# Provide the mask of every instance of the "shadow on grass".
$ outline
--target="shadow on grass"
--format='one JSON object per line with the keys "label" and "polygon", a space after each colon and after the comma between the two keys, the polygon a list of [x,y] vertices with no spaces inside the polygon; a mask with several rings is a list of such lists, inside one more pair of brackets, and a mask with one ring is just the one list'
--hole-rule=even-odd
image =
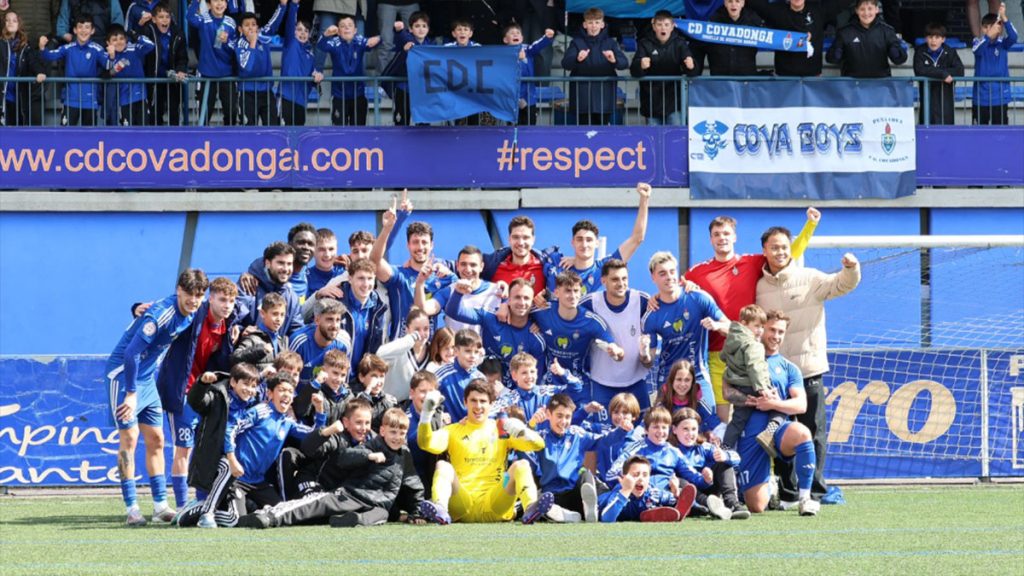
{"label": "shadow on grass", "polygon": [[41,517],[21,517],[13,519],[3,519],[0,524],[11,526],[59,526],[70,529],[87,529],[120,527],[124,524],[124,515],[53,515]]}

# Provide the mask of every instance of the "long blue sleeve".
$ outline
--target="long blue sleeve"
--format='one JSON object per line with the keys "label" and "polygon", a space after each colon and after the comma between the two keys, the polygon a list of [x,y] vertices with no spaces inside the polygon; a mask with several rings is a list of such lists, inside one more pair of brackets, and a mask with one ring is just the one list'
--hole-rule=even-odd
{"label": "long blue sleeve", "polygon": [[463,303],[463,295],[459,292],[453,290],[450,298],[444,310],[446,315],[455,320],[462,323],[478,325],[483,321],[483,311],[476,309],[466,307]]}
{"label": "long blue sleeve", "polygon": [[607,503],[603,507],[600,512],[600,521],[606,523],[614,523],[628,502],[628,498],[624,496],[617,490]]}
{"label": "long blue sleeve", "polygon": [[403,224],[411,216],[411,212],[403,210],[398,210],[396,213],[396,221],[391,233],[388,238],[385,248],[385,255],[389,252],[394,242],[397,235],[395,232],[400,229]]}
{"label": "long blue sleeve", "polygon": [[[286,11],[285,6],[279,4],[271,17],[265,25],[261,28],[260,32],[262,35],[269,36],[277,34],[284,15]],[[290,2],[288,6],[289,11],[292,5]],[[294,33],[294,26],[292,26],[292,33]],[[287,36],[288,31],[284,32]]]}

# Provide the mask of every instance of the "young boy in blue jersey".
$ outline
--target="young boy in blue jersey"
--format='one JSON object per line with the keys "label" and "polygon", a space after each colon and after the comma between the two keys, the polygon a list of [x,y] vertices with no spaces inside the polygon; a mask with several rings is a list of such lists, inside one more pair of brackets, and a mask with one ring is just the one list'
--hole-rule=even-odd
{"label": "young boy in blue jersey", "polygon": [[[404,409],[410,420],[410,426],[407,436],[407,440],[417,473],[420,478],[428,480],[433,478],[438,456],[425,451],[418,446],[417,431],[425,397],[429,392],[438,390],[438,382],[436,376],[432,373],[424,370],[415,373],[409,383],[409,398],[399,406]],[[450,417],[441,409],[431,414],[431,426],[433,431],[439,430],[451,422]],[[430,481],[424,483],[424,498],[430,499]]]}
{"label": "young boy in blue jersey", "polygon": [[[188,68],[188,54],[187,43],[182,32],[173,21],[169,7],[161,1],[152,8],[151,18],[142,25],[140,33],[146,35],[156,47],[147,59],[146,68],[150,77],[157,78],[169,78],[175,82],[147,85],[148,93],[149,120],[154,126],[168,124],[174,126],[181,125],[183,93],[183,82],[187,76]],[[166,114],[168,121],[163,120]]]}
{"label": "young boy in blue jersey", "polygon": [[[547,355],[546,362],[548,366],[557,359],[563,367],[584,380],[585,401],[589,402],[591,383],[586,369],[589,365],[588,358],[592,345],[603,353],[607,353],[613,360],[621,361],[624,356],[623,350],[614,342],[614,338],[603,321],[594,313],[577,308],[581,297],[581,279],[574,271],[567,271],[559,274],[552,283],[555,287],[557,305],[531,313],[530,318],[537,324],[545,341]],[[550,374],[546,378],[546,383],[554,383]]]}
{"label": "young boy in blue jersey", "polygon": [[[44,61],[51,62],[61,60],[65,61],[65,77],[72,79],[95,79],[100,77],[101,71],[105,69],[108,61],[107,55],[100,45],[90,40],[94,32],[92,20],[88,16],[82,15],[75,18],[74,29],[74,41],[52,50],[47,50],[48,38],[44,36],[39,37],[39,50]],[[97,120],[98,100],[98,82],[80,82],[70,81],[64,95],[66,126],[94,126]]]}
{"label": "young boy in blue jersey", "polygon": [[146,462],[154,504],[153,521],[163,523],[171,521],[176,513],[166,502],[166,481],[164,463],[163,411],[156,385],[157,370],[160,362],[173,341],[191,326],[195,313],[202,304],[209,282],[202,270],[188,269],[178,277],[175,295],[156,302],[130,324],[108,359],[106,367],[109,404],[119,435],[118,465],[122,494],[127,511],[126,523],[130,526],[141,526],[147,523],[137,504],[135,473],[135,451],[141,431],[146,447]]}
{"label": "young boy in blue jersey", "polygon": [[688,498],[691,505],[695,490],[692,486],[686,486],[678,499],[668,491],[651,486],[651,462],[643,456],[632,456],[625,461],[621,475],[618,479],[617,490],[606,492],[600,495],[599,500],[600,521],[606,523],[625,521],[658,522],[673,522],[682,520],[686,515],[679,510],[689,512]]}
{"label": "young boy in blue jersey", "polygon": [[[276,126],[280,124],[277,114],[277,104],[272,89],[272,82],[258,80],[243,80],[248,78],[263,78],[273,76],[273,69],[270,53],[270,37],[262,34],[256,14],[245,12],[239,18],[239,36],[235,43],[235,50],[238,66],[238,76],[243,79],[239,84],[241,116],[246,126],[256,126],[258,120],[265,126]],[[282,8],[288,0],[281,0],[281,5],[265,28],[270,32],[275,31],[279,25]]]}
{"label": "young boy in blue jersey", "polygon": [[[147,57],[156,47],[147,36],[138,36],[136,43],[128,43],[124,28],[114,23],[108,29],[107,44],[107,69],[112,79],[144,78],[146,76],[145,63]],[[119,111],[119,124],[123,126],[146,125],[146,86],[142,83],[118,83],[116,93],[110,95],[116,97],[116,104]]]}
{"label": "young boy in blue jersey", "polygon": [[386,341],[390,308],[375,290],[376,266],[368,258],[352,262],[348,267],[348,281],[340,283],[341,301],[344,307],[341,323],[342,329],[350,335],[352,343],[350,357],[354,364],[358,365],[363,355],[368,352],[374,352]]}
{"label": "young boy in blue jersey", "polygon": [[450,415],[453,422],[458,422],[467,416],[467,408],[463,401],[466,388],[471,381],[478,379],[485,380],[485,376],[476,369],[483,357],[482,341],[479,335],[471,330],[465,329],[455,334],[455,359],[438,370],[436,374],[439,384],[439,390],[444,398],[444,411]]}
{"label": "young boy in blue jersey", "polygon": [[[524,352],[519,352],[513,356],[509,362],[512,379],[517,387],[509,391],[510,405],[519,406],[523,411],[523,418],[533,429],[543,420],[539,418],[535,420],[535,415],[545,407],[549,400],[557,391],[555,386],[544,385],[538,386],[538,360],[533,356]],[[575,393],[582,389],[582,383],[576,380]]]}
{"label": "young boy in blue jersey", "polygon": [[607,409],[614,427],[610,432],[601,437],[595,446],[596,460],[595,470],[597,478],[604,479],[625,447],[643,439],[645,432],[643,426],[635,426],[634,422],[639,418],[641,411],[638,399],[630,393],[623,392],[614,396],[608,405]]}
{"label": "young boy in blue jersey", "polygon": [[594,450],[601,436],[572,425],[576,405],[568,395],[559,392],[551,397],[546,406],[548,426],[540,429],[539,433],[544,440],[545,448],[537,454],[540,491],[554,494],[554,504],[547,514],[547,519],[556,522],[598,522],[597,491],[594,476],[583,467],[585,453]]}
{"label": "young boy in blue jersey", "polygon": [[284,297],[277,293],[272,292],[265,295],[260,305],[259,318],[255,326],[251,326],[244,331],[235,347],[231,357],[232,363],[243,362],[253,364],[261,374],[272,364],[281,351],[288,349],[289,337],[278,334],[285,319],[287,306]]}
{"label": "young boy in blue jersey", "polygon": [[699,435],[700,417],[696,411],[690,408],[682,408],[673,415],[673,434],[672,443],[682,454],[684,459],[692,469],[700,472],[700,477],[707,485],[694,484],[697,491],[694,511],[702,514],[709,513],[716,518],[724,520],[749,518],[750,513],[747,508],[740,504],[737,495],[736,475],[734,467],[741,461],[737,452],[720,448],[702,440]]}
{"label": "young boy in blue jersey", "polygon": [[325,404],[325,412],[330,415],[335,406],[340,406],[342,412],[344,403],[354,396],[348,386],[351,364],[348,356],[343,350],[333,349],[326,352],[319,372],[311,382],[309,386],[304,386],[297,392],[292,405],[293,414],[298,422],[310,425],[314,422],[315,415],[312,403],[312,397],[317,394],[323,395]]}
{"label": "young boy in blue jersey", "polygon": [[[544,35],[528,46],[524,45],[522,26],[514,22],[505,27],[503,34],[503,43],[508,46],[514,46],[520,49],[519,55],[520,77],[529,77],[534,76],[534,59],[552,43],[555,33],[553,29],[545,29]],[[518,125],[535,125],[537,120],[537,86],[532,82],[522,82],[520,88]]]}
{"label": "young boy in blue jersey", "polygon": [[[501,302],[501,287],[481,279],[480,275],[483,265],[482,253],[476,246],[468,245],[461,249],[457,256],[456,266],[459,279],[449,286],[433,293],[432,297],[428,298],[425,286],[432,272],[431,266],[423,266],[416,278],[414,304],[433,318],[443,311],[457,286],[461,286],[462,299],[466,306],[481,311],[495,312]],[[480,332],[479,326],[464,323],[450,317],[445,317],[445,326],[456,332],[465,328]]]}
{"label": "young boy in blue jersey", "polygon": [[680,287],[676,259],[668,252],[663,251],[654,253],[649,262],[651,277],[658,289],[658,294],[651,301],[657,301],[658,308],[647,312],[643,319],[643,332],[653,337],[658,336],[661,340],[661,351],[658,361],[659,370],[655,381],[661,383],[668,382],[668,373],[676,360],[687,359],[693,363],[697,379],[702,391],[701,401],[707,404],[709,410],[714,411],[714,396],[710,381],[708,366],[708,331],[717,331],[724,336],[728,333],[730,322],[711,297],[703,291],[684,292]]}
{"label": "young boy in blue jersey", "polygon": [[374,354],[364,354],[357,366],[357,396],[369,402],[372,408],[371,428],[375,431],[379,430],[381,419],[386,411],[397,406],[399,401],[393,396],[383,392],[384,384],[388,370],[388,364],[382,359]]}
{"label": "young boy in blue jersey", "polygon": [[[299,5],[300,0],[293,0],[288,4],[284,32],[284,49],[281,61],[281,77],[304,77],[312,79],[306,82],[290,81],[280,83],[281,95],[281,117],[285,126],[303,126],[306,122],[306,111],[312,86],[321,82],[323,78],[323,73],[316,64],[313,47],[310,41],[311,24],[307,21],[298,19]],[[311,288],[310,293],[316,291]]]}
{"label": "young boy in blue jersey", "polygon": [[[325,486],[323,491],[308,495],[298,500],[287,501],[242,518],[238,525],[254,528],[267,528],[321,523],[328,519],[331,527],[348,527],[382,525],[387,521],[393,507],[397,505],[415,516],[422,501],[423,485],[413,466],[409,449],[406,445],[409,419],[401,409],[393,408],[384,413],[381,434],[362,445],[348,448],[339,457],[333,467],[344,472],[344,479],[339,486]],[[405,497],[398,502],[404,491]]]}
{"label": "young boy in blue jersey", "polygon": [[127,11],[124,13],[125,29],[137,34],[142,34],[145,30],[145,26],[153,20],[156,7],[162,0],[134,0],[128,7]]}
{"label": "young boy in blue jersey", "polygon": [[347,353],[352,349],[351,338],[341,327],[341,319],[345,309],[341,303],[335,300],[326,299],[318,301],[315,313],[314,324],[297,331],[291,338],[289,345],[290,350],[299,354],[302,358],[304,366],[299,381],[302,386],[308,385],[310,381],[316,374],[323,361],[324,354],[331,349],[340,349]]}
{"label": "young boy in blue jersey", "polygon": [[571,258],[565,258],[556,250],[550,254],[549,261],[562,263],[557,267],[547,266],[545,272],[547,278],[546,283],[549,290],[553,289],[556,285],[555,277],[567,266],[566,270],[574,272],[581,280],[582,296],[601,289],[601,273],[603,265],[610,259],[618,259],[628,263],[645,238],[647,228],[650,196],[653,188],[648,184],[642,182],[637,184],[636,191],[639,196],[639,203],[637,215],[631,235],[611,254],[602,259],[596,259],[596,251],[600,235],[598,226],[590,220],[580,220],[572,227],[572,245],[574,253]]}
{"label": "young boy in blue jersey", "polygon": [[[452,287],[452,293],[445,307],[445,314],[456,321],[479,326],[485,350],[488,356],[500,359],[503,371],[503,383],[506,388],[513,389],[516,385],[513,376],[515,369],[511,364],[511,359],[522,352],[536,359],[544,358],[545,350],[545,340],[538,334],[534,334],[530,329],[529,314],[533,305],[534,291],[527,280],[523,278],[516,278],[509,286],[507,303],[508,317],[507,322],[500,321],[495,313],[487,310],[467,306],[464,297],[473,291],[471,287],[464,283],[455,283]],[[541,377],[544,370],[539,370]]]}
{"label": "young boy in blue jersey", "polygon": [[[434,43],[428,37],[430,29],[430,16],[425,12],[417,11],[410,16],[408,30],[400,20],[394,23],[395,39],[394,50],[397,54],[392,59],[382,75],[387,76],[406,78],[408,76],[407,63],[408,51],[415,46]],[[411,121],[410,116],[408,82],[404,81],[396,84],[393,88],[392,98],[394,107],[393,112],[393,122],[395,126],[402,126],[409,125]]]}
{"label": "young boy in blue jersey", "polygon": [[[181,509],[172,523],[181,526],[194,525],[199,522],[205,506],[214,516],[207,516],[203,523],[215,528],[217,523],[215,503],[209,501],[208,496],[214,490],[221,472],[228,468],[224,456],[225,437],[230,422],[235,422],[255,401],[259,378],[255,367],[246,363],[240,363],[233,366],[227,379],[218,380],[215,372],[204,373],[188,392],[187,403],[199,417],[194,448],[188,469],[188,484],[196,490],[196,499]],[[229,515],[222,513],[220,519],[223,524],[230,521]]]}
{"label": "young boy in blue jersey", "polygon": [[[313,266],[309,267],[307,273],[307,299],[328,284],[331,280],[345,272],[346,267],[338,262],[338,244],[337,237],[331,229],[321,228],[316,231],[316,241],[313,262]],[[282,91],[286,83],[282,82]]]}
{"label": "young boy in blue jersey", "polygon": [[199,39],[198,60],[198,72],[201,77],[213,81],[200,84],[200,125],[209,125],[214,106],[219,99],[223,117],[223,125],[228,126],[234,125],[236,118],[236,88],[234,82],[217,80],[235,75],[235,59],[234,42],[237,37],[236,22],[231,16],[227,15],[228,5],[226,0],[206,0],[210,11],[204,15],[200,13],[199,0],[191,0],[187,13],[188,24],[196,33]]}
{"label": "young boy in blue jersey", "polygon": [[[975,77],[1009,77],[1008,51],[1017,41],[1018,36],[1014,27],[1007,17],[1005,2],[1000,7],[998,14],[986,14],[981,21],[981,36],[973,40],[972,51],[975,57]],[[1008,123],[1008,106],[1012,99],[1010,82],[990,81],[974,82],[973,89],[974,120],[979,125],[1003,125]]]}
{"label": "young boy in blue jersey", "polygon": [[365,93],[365,84],[361,81],[340,81],[342,78],[364,76],[364,54],[379,43],[379,35],[367,38],[357,34],[355,21],[352,16],[344,15],[338,20],[337,25],[326,28],[316,47],[331,56],[333,78],[339,80],[332,82],[332,125],[365,125],[368,105]]}

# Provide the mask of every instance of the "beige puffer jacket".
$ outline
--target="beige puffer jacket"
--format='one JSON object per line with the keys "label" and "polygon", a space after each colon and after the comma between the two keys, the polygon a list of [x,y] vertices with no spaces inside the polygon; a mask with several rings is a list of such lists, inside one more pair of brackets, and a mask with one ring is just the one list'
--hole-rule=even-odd
{"label": "beige puffer jacket", "polygon": [[792,263],[777,274],[773,276],[766,265],[763,271],[763,277],[757,282],[756,303],[767,311],[782,309],[791,319],[781,351],[782,355],[800,368],[805,379],[822,374],[829,370],[826,352],[827,340],[824,301],[850,293],[859,284],[861,276],[860,264],[849,268],[843,267],[839,273],[827,274],[814,268],[804,268]]}

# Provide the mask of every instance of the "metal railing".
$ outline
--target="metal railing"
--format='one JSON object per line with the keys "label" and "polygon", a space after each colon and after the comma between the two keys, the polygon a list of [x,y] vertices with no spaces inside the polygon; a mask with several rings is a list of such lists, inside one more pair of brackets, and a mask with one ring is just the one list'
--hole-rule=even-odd
{"label": "metal railing", "polygon": [[[212,79],[188,76],[183,81],[167,78],[107,79],[46,78],[41,84],[34,78],[0,78],[3,95],[1,111],[4,125],[49,126],[209,126],[224,125],[255,126],[389,126],[410,124],[406,78],[372,76],[325,79],[318,85],[303,77],[231,78]],[[556,77],[524,77],[518,125],[603,125],[686,124],[689,85],[710,78],[662,77],[633,78],[623,76],[604,78]],[[1001,124],[1024,125],[1024,77],[994,78],[962,77],[950,85],[929,77],[906,77],[915,82],[919,124]],[[807,82],[846,82],[855,85],[873,80],[832,77],[798,78],[758,76],[714,78],[739,82],[767,82],[796,79]],[[455,125],[507,125],[485,113],[448,123]]]}

